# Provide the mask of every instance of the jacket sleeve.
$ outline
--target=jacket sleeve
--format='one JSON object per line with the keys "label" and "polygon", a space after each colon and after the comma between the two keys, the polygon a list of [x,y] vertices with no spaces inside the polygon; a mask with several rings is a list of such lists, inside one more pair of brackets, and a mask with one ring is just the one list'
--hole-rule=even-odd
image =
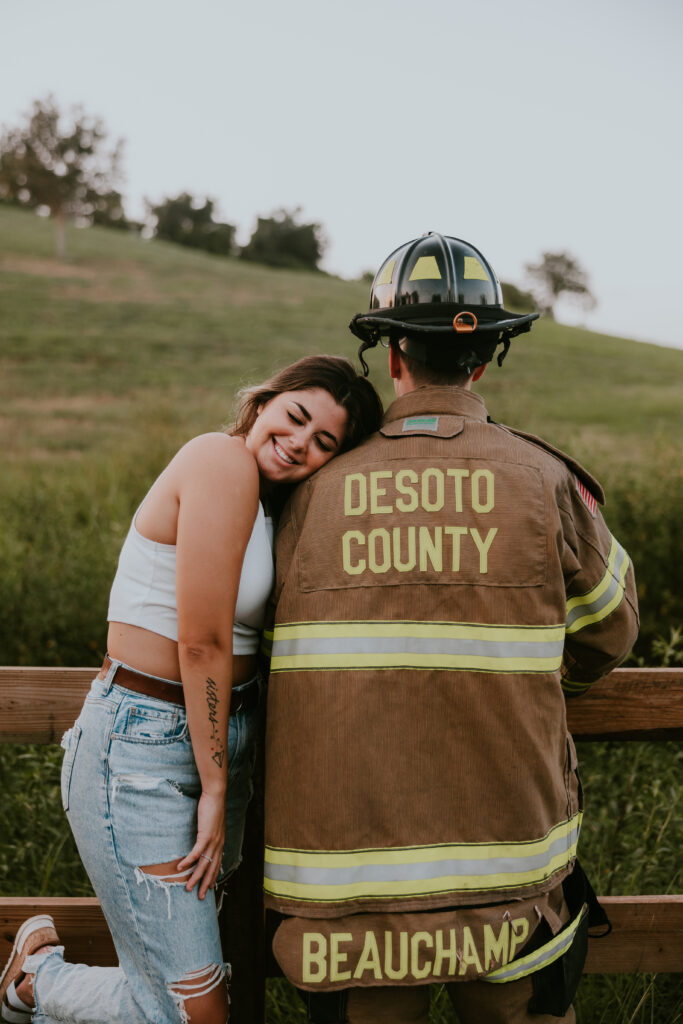
{"label": "jacket sleeve", "polygon": [[598,508],[597,502],[583,483],[570,471],[560,502],[564,539],[564,553],[563,560],[566,590],[566,627],[562,674],[562,685],[567,697],[581,694],[594,682],[619,665],[629,653],[637,637],[639,623],[634,571],[629,555],[608,529]]}
{"label": "jacket sleeve", "polygon": [[305,480],[288,499],[278,517],[274,542],[275,568],[275,585],[270,595],[266,609],[262,639],[259,652],[260,658],[259,667],[262,674],[267,677],[271,659],[277,607],[286,578],[294,566],[299,532],[297,524],[303,516],[309,500],[310,482]]}

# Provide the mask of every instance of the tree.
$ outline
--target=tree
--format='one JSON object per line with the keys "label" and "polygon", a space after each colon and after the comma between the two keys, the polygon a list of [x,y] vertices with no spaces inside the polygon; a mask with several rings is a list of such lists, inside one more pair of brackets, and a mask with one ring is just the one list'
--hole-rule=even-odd
{"label": "tree", "polygon": [[119,163],[122,143],[118,142],[109,153],[104,150],[107,133],[101,120],[86,114],[80,106],[72,108],[67,118],[63,118],[52,96],[43,100],[36,100],[22,127],[6,129],[0,139],[0,199],[35,209],[46,208],[55,221],[57,232],[57,254],[62,259],[65,254],[65,220],[75,216],[92,221],[99,199],[111,192],[119,176]]}
{"label": "tree", "polygon": [[291,211],[284,209],[276,210],[270,218],[258,218],[257,225],[247,245],[240,250],[240,258],[273,266],[317,270],[326,245],[321,225],[317,223],[298,223],[302,208],[298,207]]}
{"label": "tree", "polygon": [[533,295],[528,291],[524,290],[509,282],[501,281],[501,286],[503,294],[503,304],[505,308],[519,312],[533,312],[536,308],[536,302]]}
{"label": "tree", "polygon": [[534,293],[543,312],[550,317],[554,317],[554,306],[558,298],[564,293],[568,293],[582,302],[587,310],[595,307],[596,301],[590,289],[588,275],[575,258],[567,252],[552,253],[544,252],[539,264],[525,264],[525,271],[538,288]]}
{"label": "tree", "polygon": [[214,201],[207,198],[202,206],[188,193],[184,192],[173,198],[168,198],[156,206],[147,203],[150,214],[155,218],[154,237],[196,248],[200,248],[218,255],[230,255],[233,249],[236,228],[232,224],[218,222],[213,220]]}
{"label": "tree", "polygon": [[92,224],[119,229],[140,232],[143,224],[128,219],[125,213],[122,196],[118,191],[112,190],[93,198]]}

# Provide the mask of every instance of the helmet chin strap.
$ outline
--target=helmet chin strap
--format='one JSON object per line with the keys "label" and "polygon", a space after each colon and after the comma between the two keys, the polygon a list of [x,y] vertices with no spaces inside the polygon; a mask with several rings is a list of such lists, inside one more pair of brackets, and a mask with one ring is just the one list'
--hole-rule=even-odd
{"label": "helmet chin strap", "polygon": [[368,349],[376,347],[381,337],[378,331],[372,332],[373,333],[367,332],[367,333],[358,349],[358,357],[363,367],[364,377],[368,377],[370,370],[368,365],[363,356],[363,353]]}

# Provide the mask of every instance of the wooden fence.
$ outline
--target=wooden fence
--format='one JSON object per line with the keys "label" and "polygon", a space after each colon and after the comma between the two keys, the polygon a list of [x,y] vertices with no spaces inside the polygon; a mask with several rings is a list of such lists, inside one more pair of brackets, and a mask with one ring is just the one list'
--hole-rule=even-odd
{"label": "wooden fence", "polygon": [[[581,697],[568,702],[568,723],[575,740],[680,740],[683,736],[683,669],[646,669],[617,669]],[[590,973],[683,972],[683,894],[645,896],[612,896],[599,899],[614,924],[611,936],[590,941],[586,971]],[[245,859],[231,886],[226,918],[240,922],[238,931],[223,929],[227,957],[233,964],[231,1024],[253,1024],[264,1019],[264,994],[267,959],[260,891],[261,875],[262,823],[258,801],[250,809],[245,846]],[[0,741],[24,743],[57,743],[76,718],[95,671],[88,668],[9,668],[0,668]],[[117,963],[109,933],[96,898],[30,897],[0,898],[0,964],[8,957],[18,925],[29,915],[44,912],[52,914],[71,961],[104,965]]]}

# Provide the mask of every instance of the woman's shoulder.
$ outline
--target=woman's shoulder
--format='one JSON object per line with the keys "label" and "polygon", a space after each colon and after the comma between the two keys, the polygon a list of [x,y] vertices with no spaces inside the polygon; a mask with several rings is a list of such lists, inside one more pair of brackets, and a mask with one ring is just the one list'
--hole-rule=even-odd
{"label": "woman's shoulder", "polygon": [[179,450],[178,455],[189,459],[204,458],[210,461],[218,458],[221,462],[236,463],[242,465],[252,465],[256,471],[256,462],[252,454],[246,447],[243,438],[216,431],[197,435],[189,441]]}
{"label": "woman's shoulder", "polygon": [[230,476],[238,474],[243,477],[253,476],[255,482],[258,478],[258,471],[256,462],[252,454],[246,447],[242,438],[219,432],[210,432],[193,437],[178,452],[173,461],[181,473],[189,473],[194,476],[209,473]]}

